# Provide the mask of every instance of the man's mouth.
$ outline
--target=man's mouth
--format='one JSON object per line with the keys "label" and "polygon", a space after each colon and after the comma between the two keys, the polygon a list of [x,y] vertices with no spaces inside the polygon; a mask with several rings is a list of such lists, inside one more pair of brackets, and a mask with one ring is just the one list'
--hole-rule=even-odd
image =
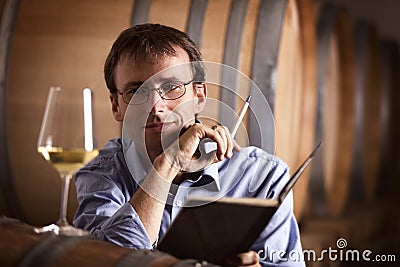
{"label": "man's mouth", "polygon": [[160,132],[164,130],[166,130],[174,124],[173,122],[159,122],[157,123],[152,123],[146,124],[145,128],[146,128],[147,131],[153,132],[155,133]]}

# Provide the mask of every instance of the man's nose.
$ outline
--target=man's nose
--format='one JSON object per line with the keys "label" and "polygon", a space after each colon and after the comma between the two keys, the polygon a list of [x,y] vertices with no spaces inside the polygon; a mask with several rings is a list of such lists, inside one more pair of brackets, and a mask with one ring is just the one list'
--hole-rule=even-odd
{"label": "man's nose", "polygon": [[155,114],[163,111],[165,106],[165,102],[160,95],[158,90],[151,90],[153,91],[149,92],[149,95],[147,103],[148,107],[148,110],[150,114]]}

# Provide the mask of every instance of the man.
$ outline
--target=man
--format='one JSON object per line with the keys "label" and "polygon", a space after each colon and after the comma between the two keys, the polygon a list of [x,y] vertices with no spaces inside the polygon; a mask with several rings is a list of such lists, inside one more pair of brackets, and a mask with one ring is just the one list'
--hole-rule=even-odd
{"label": "man", "polygon": [[[216,185],[207,191],[208,195],[219,194],[222,190],[225,196],[271,198],[276,197],[289,178],[287,165],[275,157],[257,148],[252,147],[240,149],[235,143],[225,127],[217,125],[213,127],[197,123],[195,117],[205,108],[207,89],[201,68],[178,75],[172,80],[156,79],[150,86],[145,82],[151,77],[173,66],[202,60],[199,50],[186,34],[172,28],[156,24],[145,24],[135,26],[122,32],[114,43],[106,61],[104,71],[114,117],[117,121],[122,122],[129,106],[129,122],[132,123],[134,147],[133,160],[126,163],[120,138],[109,141],[100,152],[98,157],[78,172],[75,177],[79,206],[74,221],[75,226],[88,230],[96,237],[125,247],[153,249],[178,212],[188,195],[184,193],[183,189],[211,183]],[[267,257],[270,250],[285,251],[286,259],[291,251],[296,250],[301,254],[301,248],[297,224],[293,214],[293,198],[291,193],[284,202],[248,253],[237,255],[235,264],[245,266],[273,266],[281,261],[285,265],[304,265],[304,263],[282,261],[283,256],[281,251],[280,257]],[[204,170],[191,172],[187,171],[193,161],[197,160],[199,142],[206,138],[210,138],[218,145],[213,164],[203,163]],[[129,171],[128,164],[133,164],[134,168]],[[141,175],[139,187],[137,177]],[[232,181],[239,181],[231,185]]]}

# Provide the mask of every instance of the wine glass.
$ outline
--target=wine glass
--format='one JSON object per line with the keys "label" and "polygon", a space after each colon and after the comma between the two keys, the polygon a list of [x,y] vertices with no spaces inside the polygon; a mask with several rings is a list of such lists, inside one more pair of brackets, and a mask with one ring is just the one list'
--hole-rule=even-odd
{"label": "wine glass", "polygon": [[37,149],[44,159],[54,167],[59,174],[62,182],[60,215],[56,223],[40,228],[35,228],[35,233],[53,232],[59,235],[76,236],[81,236],[89,234],[86,231],[76,228],[69,224],[66,217],[67,209],[69,185],[71,179],[75,172],[99,154],[95,142],[94,135],[92,113],[92,93],[90,89],[86,88],[82,90],[78,90],[71,88],[51,87],[49,91],[38,140],[37,145]]}

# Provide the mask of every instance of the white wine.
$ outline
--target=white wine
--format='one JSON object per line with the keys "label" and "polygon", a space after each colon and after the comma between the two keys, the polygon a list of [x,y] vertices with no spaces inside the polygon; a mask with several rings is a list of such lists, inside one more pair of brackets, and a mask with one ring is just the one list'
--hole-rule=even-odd
{"label": "white wine", "polygon": [[37,151],[50,163],[51,163],[58,172],[68,175],[68,174],[72,174],[78,170],[91,160],[98,155],[98,150],[87,151],[83,148],[71,149],[66,149],[59,147],[52,147],[40,146]]}

